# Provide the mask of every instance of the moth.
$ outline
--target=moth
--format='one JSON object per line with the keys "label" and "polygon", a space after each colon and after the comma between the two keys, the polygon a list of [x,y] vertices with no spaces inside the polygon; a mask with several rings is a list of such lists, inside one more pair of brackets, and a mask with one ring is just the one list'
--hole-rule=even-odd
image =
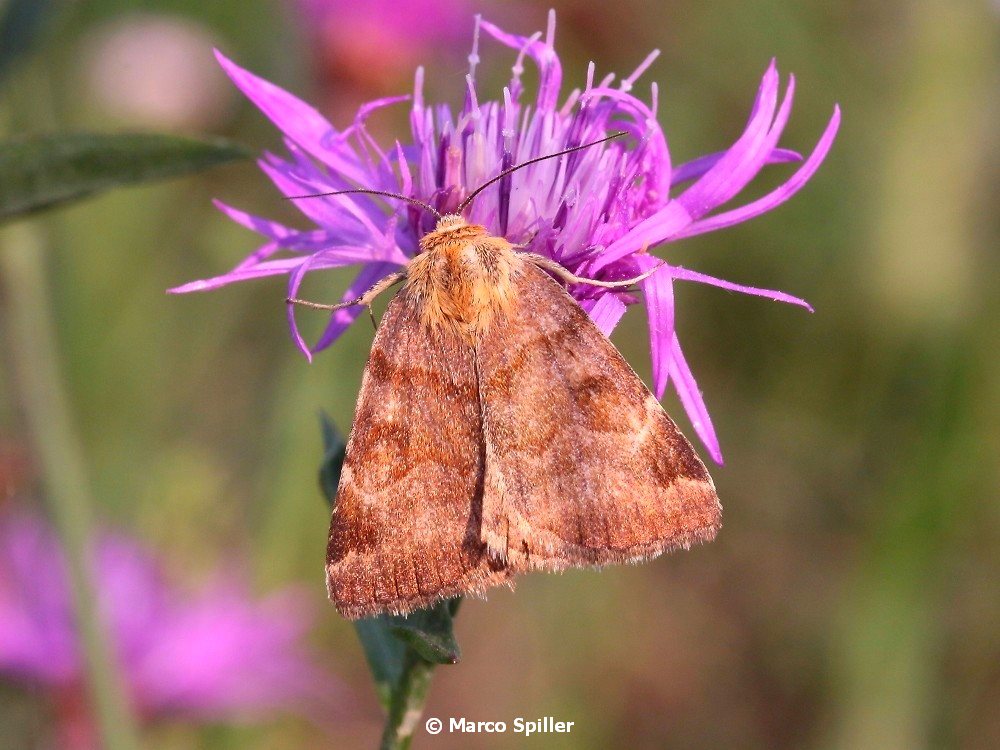
{"label": "moth", "polygon": [[643,561],[714,537],[721,524],[721,508],[712,480],[694,449],[618,351],[558,280],[623,288],[646,277],[610,283],[577,277],[553,261],[528,252],[462,217],[462,212],[483,188],[529,163],[595,145],[620,134],[510,167],[471,193],[453,213],[442,215],[428,204],[396,195],[437,215],[436,227],[419,240],[419,252],[404,271],[384,278],[358,299],[335,306],[288,300],[328,310],[367,304],[395,284],[402,283],[378,325],[364,374],[330,525],[326,570],[329,597],[344,616],[353,619],[384,613],[405,614],[457,595],[478,595],[520,573]]}

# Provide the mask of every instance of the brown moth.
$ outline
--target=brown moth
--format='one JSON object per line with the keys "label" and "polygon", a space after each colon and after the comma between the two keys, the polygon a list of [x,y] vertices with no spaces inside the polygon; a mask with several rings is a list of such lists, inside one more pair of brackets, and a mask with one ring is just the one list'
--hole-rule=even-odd
{"label": "brown moth", "polygon": [[386,278],[357,300],[325,309],[365,303],[397,282],[406,282],[389,304],[377,330],[363,378],[331,522],[326,567],[329,596],[343,616],[352,619],[383,613],[404,614],[456,595],[478,594],[523,572],[642,561],[714,538],[721,522],[721,509],[712,480],[695,450],[613,345],[551,273],[577,283],[624,287],[641,279],[600,283],[577,277],[547,258],[527,253],[459,215],[483,186],[470,195],[456,213],[440,216],[435,229],[419,241],[420,250],[404,272]]}

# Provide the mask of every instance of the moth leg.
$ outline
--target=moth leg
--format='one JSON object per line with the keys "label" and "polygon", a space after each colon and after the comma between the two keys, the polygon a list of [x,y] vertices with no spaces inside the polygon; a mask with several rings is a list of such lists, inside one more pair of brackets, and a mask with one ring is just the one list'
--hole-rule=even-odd
{"label": "moth leg", "polygon": [[554,260],[534,253],[521,253],[522,257],[527,258],[542,269],[550,271],[567,282],[571,283],[584,284],[612,289],[629,287],[647,278],[662,268],[666,263],[662,262],[651,269],[631,279],[615,281],[603,281],[579,276],[574,274]]}
{"label": "moth leg", "polygon": [[371,305],[379,295],[394,285],[406,279],[407,271],[400,271],[388,275],[374,284],[361,296],[353,300],[335,304],[323,304],[295,298],[286,298],[286,304],[294,304],[315,309],[334,311],[359,305],[367,306],[371,315]]}

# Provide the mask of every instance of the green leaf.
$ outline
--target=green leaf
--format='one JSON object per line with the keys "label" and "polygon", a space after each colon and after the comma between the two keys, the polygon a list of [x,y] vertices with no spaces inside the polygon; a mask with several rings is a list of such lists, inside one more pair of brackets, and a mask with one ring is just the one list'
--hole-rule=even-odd
{"label": "green leaf", "polygon": [[399,685],[403,672],[407,649],[407,645],[392,632],[391,616],[381,615],[356,621],[354,625],[373,676],[380,701],[385,709],[389,710],[393,694]]}
{"label": "green leaf", "polygon": [[319,479],[321,491],[329,504],[333,505],[338,487],[342,468],[346,453],[346,442],[340,432],[330,418],[322,411],[320,417],[324,453],[319,472]]}
{"label": "green leaf", "polygon": [[11,65],[19,58],[31,51],[45,26],[49,16],[56,10],[57,3],[53,0],[8,0],[5,6],[0,3],[0,77],[5,76]]}
{"label": "green leaf", "polygon": [[434,664],[454,664],[459,661],[461,653],[453,631],[453,616],[460,599],[441,601],[429,608],[417,611],[406,617],[394,617],[395,622],[391,626],[392,632],[407,643],[425,660]]}
{"label": "green leaf", "polygon": [[440,602],[429,608],[414,612],[407,616],[383,615],[358,620],[354,624],[374,678],[379,696],[384,707],[389,708],[394,694],[406,686],[401,684],[407,677],[409,665],[416,656],[421,662],[432,665],[457,663],[460,658],[460,650],[453,631],[453,619],[461,599],[457,598]]}
{"label": "green leaf", "polygon": [[247,157],[248,153],[243,147],[221,140],[207,141],[157,134],[60,134],[19,138],[0,142],[0,220],[27,214],[120,186],[178,176]]}

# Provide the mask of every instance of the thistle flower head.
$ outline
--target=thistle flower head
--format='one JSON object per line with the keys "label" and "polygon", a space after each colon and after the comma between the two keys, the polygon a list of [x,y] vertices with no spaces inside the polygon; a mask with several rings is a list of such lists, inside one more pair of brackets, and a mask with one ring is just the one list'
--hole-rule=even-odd
{"label": "thistle flower head", "polygon": [[[418,69],[412,96],[377,100],[362,107],[351,125],[338,131],[307,103],[217,55],[232,80],[284,133],[288,155],[265,154],[259,165],[286,197],[361,188],[398,193],[428,202],[443,214],[455,211],[465,196],[506,168],[622,131],[626,137],[553,159],[538,161],[509,175],[484,190],[464,212],[467,219],[533,252],[552,258],[578,276],[608,281],[630,278],[663,263],[650,253],[668,243],[749,220],[783,203],[809,180],[830,149],[841,118],[837,109],[807,159],[777,145],[793,104],[794,79],[790,77],[781,98],[778,69],[772,61],[764,74],[743,133],[728,149],[675,166],[657,118],[658,90],[653,83],[647,101],[632,93],[636,83],[658,54],[654,51],[630,74],[616,83],[614,75],[599,76],[591,63],[583,85],[563,96],[562,67],[554,47],[555,16],[551,12],[546,32],[520,37],[477,18],[462,107],[455,109],[423,100],[423,70]],[[288,296],[294,298],[306,272],[350,265],[361,267],[343,299],[355,299],[377,280],[407,264],[418,250],[418,239],[434,227],[434,215],[402,201],[355,193],[295,201],[316,228],[300,231],[219,203],[226,215],[265,237],[264,244],[229,273],[173,289],[177,292],[213,289],[239,280],[287,274]],[[807,307],[807,302],[781,292],[735,284],[666,263],[641,283],[649,324],[654,393],[660,398],[671,381],[697,432],[714,459],[721,463],[721,452],[707,409],[680,347],[674,327],[673,281],[694,281]],[[514,62],[509,82],[494,100],[481,97],[475,78],[484,35],[512,51]],[[609,335],[636,296],[583,284],[568,289],[603,331]],[[376,109],[409,100],[411,134],[391,145],[378,144],[366,128],[366,120]],[[770,193],[739,207],[715,211],[735,197],[768,163],[802,161],[788,180]],[[291,306],[287,312],[294,340],[307,357],[331,344],[360,315],[359,307],[337,311],[313,347],[302,341]],[[522,80],[529,59],[539,70],[538,92],[529,98]]]}

